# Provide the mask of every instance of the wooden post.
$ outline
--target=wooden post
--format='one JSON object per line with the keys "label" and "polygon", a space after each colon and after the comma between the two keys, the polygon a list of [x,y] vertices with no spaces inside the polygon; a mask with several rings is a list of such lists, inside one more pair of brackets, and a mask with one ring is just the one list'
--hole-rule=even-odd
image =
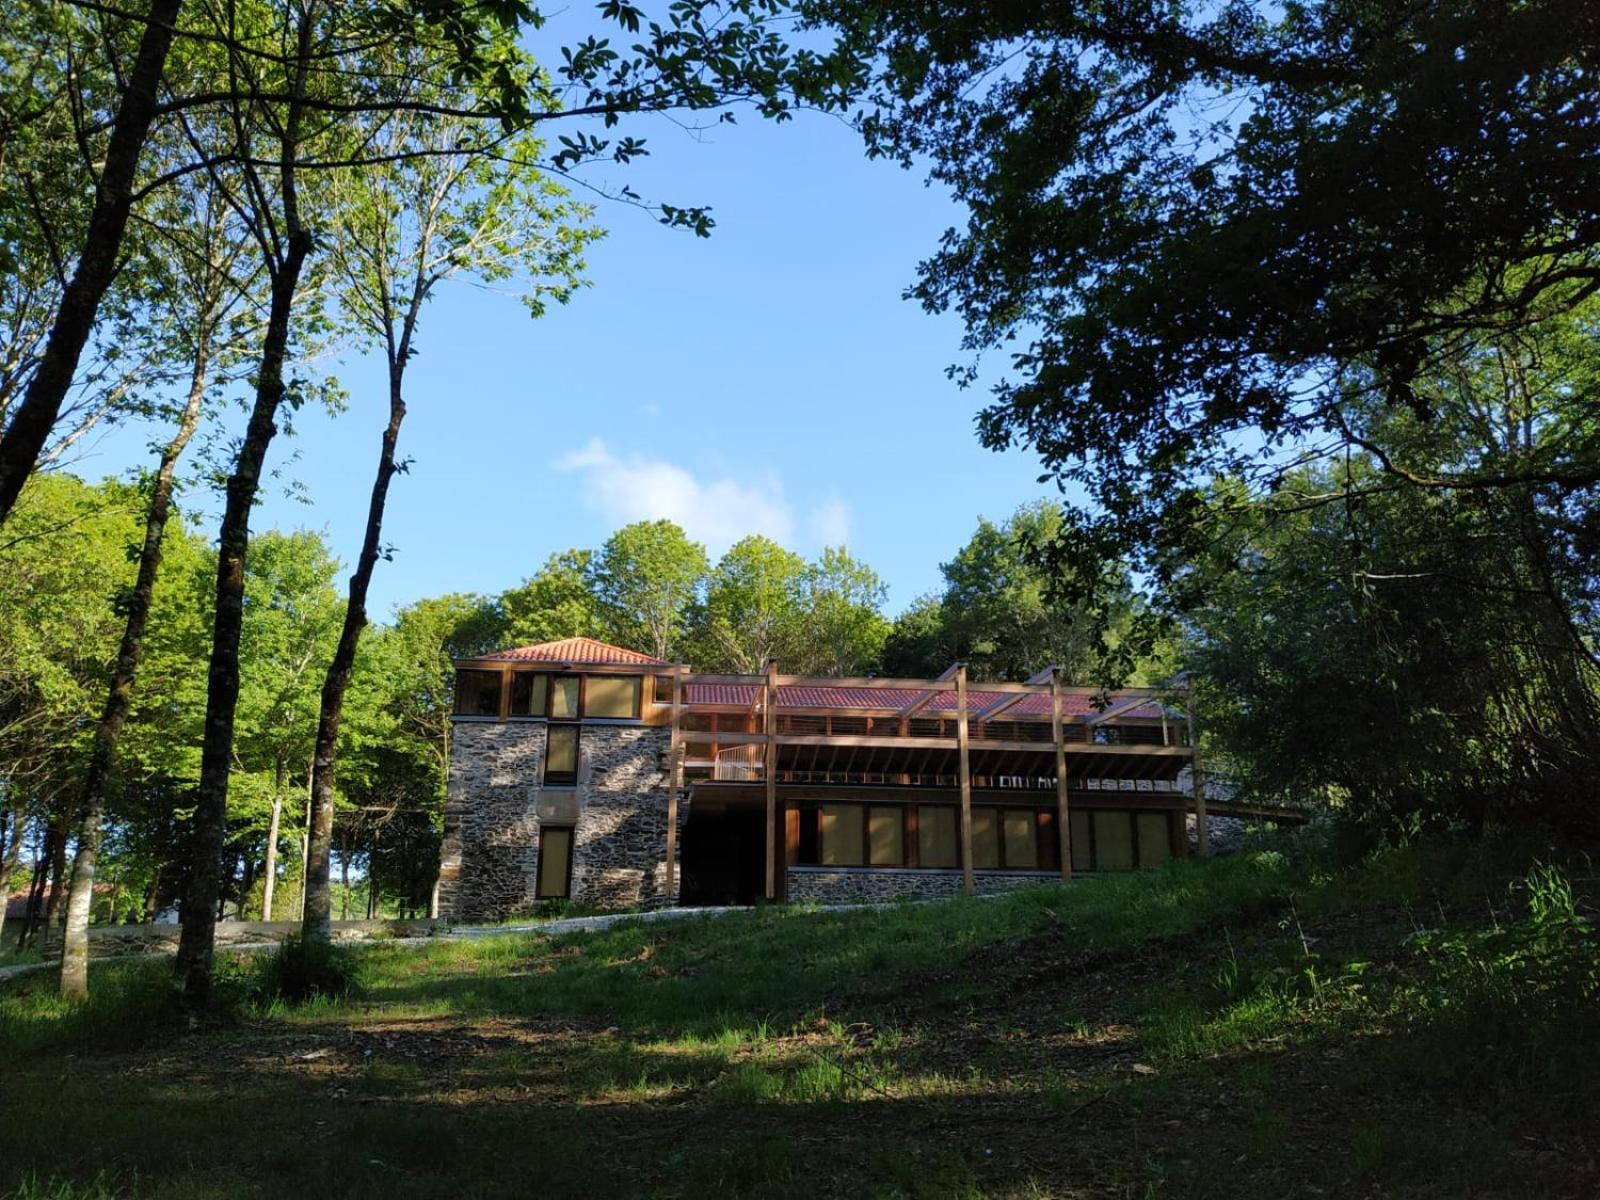
{"label": "wooden post", "polygon": [[777,661],[769,658],[764,666],[765,680],[763,686],[763,729],[765,736],[765,856],[766,860],[765,895],[769,902],[777,898],[777,850],[776,774],[777,768],[776,719],[776,691],[774,680],[777,670]]}
{"label": "wooden post", "polygon": [[969,895],[975,892],[972,847],[971,780],[969,757],[969,742],[966,668],[964,664],[959,667],[956,675],[957,715],[960,797],[960,834],[964,892]]}
{"label": "wooden post", "polygon": [[1209,833],[1204,782],[1194,712],[1194,691],[1192,678],[1185,683],[1185,703],[1188,733],[1191,750],[1191,773],[1197,831],[1197,853],[1201,858],[1209,855]]}
{"label": "wooden post", "polygon": [[680,733],[683,688],[680,675],[674,673],[672,681],[671,721],[669,745],[669,790],[666,838],[666,896],[669,903],[675,906],[678,902],[677,861],[677,832],[679,797],[682,784],[682,748]]}
{"label": "wooden post", "polygon": [[1052,731],[1055,751],[1058,838],[1061,876],[1064,881],[1070,881],[1072,875],[1068,788],[1062,708],[1062,697],[1059,666],[1051,668]]}

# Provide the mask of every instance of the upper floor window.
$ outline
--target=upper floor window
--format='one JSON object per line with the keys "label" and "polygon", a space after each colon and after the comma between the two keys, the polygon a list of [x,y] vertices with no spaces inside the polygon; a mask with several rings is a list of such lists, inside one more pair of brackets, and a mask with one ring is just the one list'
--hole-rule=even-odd
{"label": "upper floor window", "polygon": [[459,670],[456,674],[455,699],[454,712],[458,715],[499,717],[500,703],[502,676],[500,671],[478,670]]}
{"label": "upper floor window", "polygon": [[594,675],[587,678],[584,702],[584,715],[588,717],[634,719],[640,716],[641,676],[610,676]]}
{"label": "upper floor window", "polygon": [[512,673],[509,701],[510,716],[519,717],[541,717],[556,721],[574,721],[584,718],[638,719],[641,714],[642,676],[602,676],[556,675],[539,672],[520,671]]}

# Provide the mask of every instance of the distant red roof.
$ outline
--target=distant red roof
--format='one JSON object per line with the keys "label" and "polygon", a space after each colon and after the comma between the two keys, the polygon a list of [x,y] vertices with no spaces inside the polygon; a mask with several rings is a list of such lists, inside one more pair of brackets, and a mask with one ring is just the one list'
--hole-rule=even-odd
{"label": "distant red roof", "polygon": [[661,666],[670,665],[665,661],[640,652],[610,644],[589,637],[574,637],[565,639],[510,649],[482,656],[486,660],[596,665],[630,665]]}
{"label": "distant red roof", "polygon": [[[778,706],[794,708],[848,708],[896,711],[912,703],[922,692],[916,689],[885,689],[812,686],[779,686]],[[690,682],[685,689],[685,701],[691,705],[720,705],[749,707],[756,701],[759,684],[699,684]],[[1020,716],[1049,717],[1052,700],[1047,693],[1028,694],[999,715],[999,719]],[[1100,711],[1089,696],[1070,692],[1062,696],[1064,716],[1090,716]],[[1014,694],[973,691],[968,692],[968,714],[974,714]],[[955,692],[941,692],[919,711],[926,713],[953,713],[957,706]],[[1155,719],[1161,716],[1161,708],[1153,702],[1120,714],[1134,719]],[[1109,705],[1118,705],[1123,698],[1112,696]]]}

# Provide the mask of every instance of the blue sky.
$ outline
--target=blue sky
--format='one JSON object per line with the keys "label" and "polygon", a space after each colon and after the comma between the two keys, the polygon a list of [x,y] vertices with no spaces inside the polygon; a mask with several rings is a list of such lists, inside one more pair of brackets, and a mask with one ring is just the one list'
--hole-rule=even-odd
{"label": "blue sky", "polygon": [[[647,517],[673,517],[716,555],[743,532],[766,533],[810,557],[825,543],[845,543],[889,583],[891,613],[939,583],[938,566],[968,538],[980,513],[997,519],[1043,493],[1036,460],[1026,452],[995,454],[978,446],[972,420],[986,393],[956,388],[943,371],[962,356],[958,320],[932,317],[900,296],[944,228],[960,219],[960,209],[916,173],[866,159],[857,135],[837,120],[810,114],[778,126],[749,115],[697,138],[664,122],[649,129],[651,157],[594,177],[671,203],[712,205],[718,226],[710,240],[667,229],[642,212],[600,201],[596,218],[610,233],[589,255],[592,287],[536,323],[513,298],[457,282],[444,286],[426,314],[411,371],[402,451],[415,463],[394,485],[385,530],[397,556],[377,569],[371,611],[383,618],[399,603],[449,591],[496,592],[531,574],[553,550],[598,545],[621,524]],[[278,439],[269,462],[282,473],[252,524],[320,529],[348,564],[358,544],[386,398],[378,365],[349,357],[335,369],[351,400],[341,416],[301,413],[293,439]],[[91,477],[123,471],[140,457],[151,430],[126,430],[108,437],[72,468]],[[300,483],[311,504],[285,496],[285,479]]]}

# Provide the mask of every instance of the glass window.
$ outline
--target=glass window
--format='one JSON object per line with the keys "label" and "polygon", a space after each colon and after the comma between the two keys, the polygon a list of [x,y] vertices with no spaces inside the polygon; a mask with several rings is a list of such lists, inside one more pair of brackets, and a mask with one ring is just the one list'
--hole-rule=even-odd
{"label": "glass window", "polygon": [[658,675],[653,677],[653,699],[656,704],[670,705],[673,698],[673,676]]}
{"label": "glass window", "polygon": [[862,862],[865,809],[859,805],[824,805],[821,811],[821,850],[820,861],[824,865],[859,866]]}
{"label": "glass window", "polygon": [[922,868],[955,868],[959,866],[958,810],[953,806],[919,806],[917,811],[918,829],[918,861]]}
{"label": "glass window", "polygon": [[1000,867],[999,848],[999,824],[997,811],[991,809],[974,808],[971,815],[972,823],[972,848],[974,869],[996,869]]}
{"label": "glass window", "polygon": [[1009,869],[1038,869],[1038,852],[1033,811],[1023,810],[1006,810],[1003,817],[1004,857],[1005,866]]}
{"label": "glass window", "polygon": [[1131,814],[1126,811],[1097,812],[1093,813],[1096,867],[1100,870],[1128,870],[1134,867]]}
{"label": "glass window", "polygon": [[475,670],[461,670],[456,673],[455,704],[455,713],[459,715],[486,716],[499,716],[500,711],[501,673],[497,671]]}
{"label": "glass window", "polygon": [[903,811],[900,807],[872,807],[868,814],[868,844],[870,864],[880,866],[899,866],[904,864]]}
{"label": "glass window", "polygon": [[540,827],[539,836],[536,894],[537,898],[567,898],[570,890],[570,866],[573,830],[567,827]]}
{"label": "glass window", "polygon": [[576,720],[579,716],[580,679],[576,676],[556,676],[551,679],[549,702],[549,716],[553,719],[561,719]]}
{"label": "glass window", "polygon": [[1060,851],[1058,815],[1054,810],[1044,809],[1035,813],[1038,831],[1038,868],[1046,870],[1058,870],[1060,866]]}
{"label": "glass window", "polygon": [[1074,871],[1087,871],[1092,869],[1092,848],[1090,830],[1090,817],[1088,812],[1080,809],[1072,809],[1069,813],[1069,824],[1072,867]]}
{"label": "glass window", "polygon": [[545,783],[570,783],[575,781],[577,766],[579,726],[571,725],[550,725],[547,731],[547,749],[545,763]]}
{"label": "glass window", "polygon": [[531,672],[516,672],[512,674],[510,704],[510,713],[514,716],[527,716],[542,717],[545,713],[545,706],[548,689],[548,676]]}
{"label": "glass window", "polygon": [[587,679],[584,701],[586,717],[617,718],[638,718],[640,710],[639,704],[642,679],[637,676],[609,676],[593,675]]}
{"label": "glass window", "polygon": [[1153,867],[1161,865],[1169,855],[1168,817],[1165,813],[1145,812],[1137,815],[1138,851],[1138,862],[1140,867]]}

